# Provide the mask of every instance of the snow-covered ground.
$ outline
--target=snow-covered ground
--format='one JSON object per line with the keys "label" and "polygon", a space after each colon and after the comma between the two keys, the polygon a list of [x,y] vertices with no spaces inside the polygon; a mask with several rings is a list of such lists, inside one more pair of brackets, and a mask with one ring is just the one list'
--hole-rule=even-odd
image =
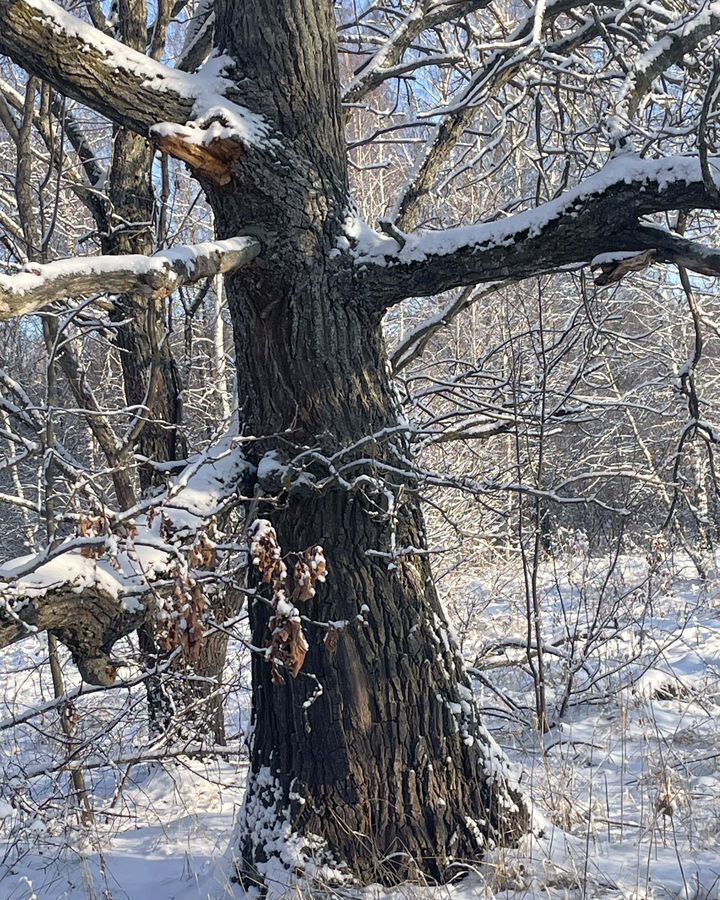
{"label": "snow-covered ground", "polygon": [[[526,594],[517,562],[489,566],[471,590],[450,598],[458,632],[490,728],[522,772],[522,782],[533,802],[535,831],[519,848],[496,852],[459,884],[438,888],[365,889],[350,896],[468,900],[475,897],[533,897],[720,898],[720,584],[712,579],[702,582],[687,561],[666,559],[660,549],[650,560],[640,556],[588,560],[583,548],[569,543],[565,553],[543,563],[540,580],[545,676],[550,721],[560,723],[541,739],[533,723],[535,696],[527,665]],[[92,767],[86,773],[95,796],[95,824],[81,830],[68,798],[69,775],[59,772],[44,774],[62,756],[54,710],[1,732],[0,855],[0,898],[10,900],[191,900],[242,895],[227,879],[234,816],[242,799],[245,765],[241,742],[247,723],[247,664],[239,650],[234,656],[228,733],[234,753],[227,758],[177,759],[163,765],[133,761],[144,740],[142,687],[93,693],[77,702],[83,714],[73,741],[92,739]],[[53,697],[43,640],[37,637],[0,655],[0,717],[10,718]]]}

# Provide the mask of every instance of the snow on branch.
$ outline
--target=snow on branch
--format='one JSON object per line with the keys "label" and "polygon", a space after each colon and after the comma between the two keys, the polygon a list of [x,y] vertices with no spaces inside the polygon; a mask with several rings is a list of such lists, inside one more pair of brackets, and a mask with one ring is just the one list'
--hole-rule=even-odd
{"label": "snow on branch", "polygon": [[[431,4],[418,2],[382,44],[377,51],[364,62],[356,71],[343,96],[343,102],[349,104],[357,102],[388,79],[397,76],[402,71],[398,67],[405,53],[412,45],[415,39],[423,32],[449,21],[482,9],[489,5],[490,0],[455,0],[455,2]],[[430,57],[429,61],[420,64],[442,64]]]}
{"label": "snow on branch", "polygon": [[410,296],[428,296],[456,287],[499,281],[512,281],[588,263],[602,253],[654,250],[653,261],[675,262],[707,275],[720,275],[720,254],[690,241],[682,241],[659,229],[652,230],[640,224],[640,217],[663,211],[698,208],[719,209],[717,196],[705,186],[699,161],[693,157],[671,157],[648,161],[630,153],[612,158],[604,168],[551,202],[497,221],[439,231],[417,231],[395,237],[373,231],[357,217],[349,216],[341,248],[353,254],[370,302],[385,308]]}
{"label": "snow on branch", "polygon": [[214,0],[200,0],[192,14],[187,27],[183,46],[180,57],[177,63],[178,68],[185,71],[192,71],[203,63],[212,49],[213,32],[215,21]]}
{"label": "snow on branch", "polygon": [[698,8],[691,14],[674,22],[658,35],[647,51],[640,56],[629,73],[619,98],[621,107],[626,104],[630,117],[636,113],[642,101],[651,89],[653,82],[671,66],[682,65],[684,58],[693,53],[703,41],[720,30],[720,2],[710,2],[702,0]]}
{"label": "snow on branch", "polygon": [[243,146],[265,146],[271,131],[261,116],[231,102],[224,95],[230,84],[220,75],[224,60],[215,59],[200,72],[194,74],[171,68],[131,49],[66,11],[51,0],[0,0],[0,51],[29,72],[44,79],[64,94],[99,112],[112,121],[151,138],[160,149],[184,160],[221,185],[228,182],[228,164],[239,155]]}
{"label": "snow on branch", "polygon": [[77,534],[36,554],[15,559],[0,566],[0,648],[39,631],[50,630],[70,649],[84,679],[93,684],[111,683],[115,675],[109,653],[114,643],[146,620],[149,609],[162,607],[163,598],[189,595],[198,590],[210,575],[217,582],[221,560],[210,536],[217,518],[236,501],[245,480],[255,472],[244,458],[236,438],[228,437],[188,463],[187,467],[171,482],[165,494],[145,501],[136,508],[120,514],[105,510],[81,516]]}
{"label": "snow on branch", "polygon": [[36,312],[54,301],[68,297],[135,292],[152,297],[167,296],[182,285],[234,270],[250,262],[259,253],[260,245],[256,240],[245,236],[221,241],[207,242],[162,251],[152,256],[133,254],[113,256],[79,257],[59,260],[46,264],[30,264],[17,274],[0,276],[0,321]]}

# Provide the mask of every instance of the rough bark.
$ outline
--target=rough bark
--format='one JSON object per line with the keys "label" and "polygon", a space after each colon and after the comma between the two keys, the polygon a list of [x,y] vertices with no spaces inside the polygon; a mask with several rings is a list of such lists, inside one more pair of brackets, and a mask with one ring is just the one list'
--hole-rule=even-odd
{"label": "rough bark", "polygon": [[[391,522],[377,511],[384,494],[370,489],[365,497],[337,483],[323,491],[291,486],[271,518],[286,552],[322,543],[332,572],[328,583],[302,611],[315,621],[350,621],[333,655],[327,648],[324,629],[306,629],[310,649],[300,676],[277,685],[263,657],[253,659],[253,746],[240,849],[240,875],[245,882],[262,882],[314,858],[360,878],[392,881],[420,873],[439,880],[449,876],[452,860],[478,858],[484,841],[512,841],[526,828],[527,814],[520,797],[506,784],[502,765],[476,718],[466,678],[449,634],[427,562],[421,512],[410,479],[386,489],[401,495],[396,509],[398,546],[419,547],[390,565],[368,551],[387,551]],[[251,225],[263,244],[263,256],[226,284],[233,319],[241,410],[249,434],[283,436],[258,443],[257,454],[273,449],[289,457],[310,445],[327,454],[399,423],[378,311],[364,302],[351,266],[331,253],[341,227],[347,189],[331,2],[249,0],[240,7],[228,1],[217,3],[218,44],[236,59],[246,97],[285,135],[297,156],[294,168],[269,166],[250,151],[234,164],[235,191],[206,184],[220,236]],[[370,452],[376,461],[406,468],[406,446],[379,442]],[[269,609],[259,600],[250,609],[254,643],[267,644]],[[305,482],[329,475],[321,463],[305,471]],[[378,479],[374,464],[357,462],[356,474]],[[278,847],[268,850],[268,834],[278,837]],[[357,620],[366,606],[367,627]]]}
{"label": "rough bark", "polygon": [[[240,848],[241,872],[246,882],[263,882],[275,868],[274,852],[289,869],[311,859],[366,881],[394,882],[419,876],[441,881],[459,873],[454,864],[479,858],[487,847],[514,841],[527,825],[527,813],[520,795],[510,786],[503,758],[478,722],[469,685],[437,597],[426,557],[410,553],[389,566],[386,558],[369,556],[367,552],[387,548],[389,523],[376,521],[370,504],[335,487],[321,497],[301,494],[290,499],[284,512],[274,517],[283,548],[322,542],[331,569],[328,584],[301,611],[314,621],[348,621],[333,653],[322,629],[305,628],[310,648],[300,677],[277,686],[264,658],[253,658],[253,753]],[[426,547],[418,504],[410,499],[398,509],[397,537],[402,546]],[[268,643],[268,610],[264,604],[253,607],[253,642]],[[266,828],[286,846],[268,851]]]}
{"label": "rough bark", "polygon": [[71,15],[55,4],[36,5],[30,0],[0,0],[0,51],[52,84],[65,95],[93,107],[110,119],[141,134],[148,134],[151,127],[158,122],[185,123],[190,117],[194,102],[183,81],[173,76],[172,71],[117,41],[80,23]]}

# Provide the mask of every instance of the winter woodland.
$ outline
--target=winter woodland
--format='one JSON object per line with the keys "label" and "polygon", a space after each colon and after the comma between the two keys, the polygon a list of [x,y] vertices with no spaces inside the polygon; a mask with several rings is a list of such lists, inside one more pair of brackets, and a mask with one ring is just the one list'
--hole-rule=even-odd
{"label": "winter woodland", "polygon": [[219,900],[223,898],[719,898],[720,894],[720,303],[720,1],[688,0],[0,0],[0,898],[6,900]]}

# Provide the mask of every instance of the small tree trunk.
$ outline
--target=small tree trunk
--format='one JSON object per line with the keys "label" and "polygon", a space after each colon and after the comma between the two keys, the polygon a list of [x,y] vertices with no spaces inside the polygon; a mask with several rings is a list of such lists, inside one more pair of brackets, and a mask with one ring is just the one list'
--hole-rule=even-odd
{"label": "small tree trunk", "polygon": [[215,375],[217,382],[217,387],[222,415],[224,420],[229,423],[232,411],[230,401],[230,391],[228,387],[227,368],[225,354],[225,333],[223,316],[224,296],[224,279],[222,275],[217,275],[214,280],[213,340]]}
{"label": "small tree trunk", "polygon": [[[46,539],[50,545],[54,539],[56,534],[55,509],[55,462],[53,456],[55,449],[55,428],[53,416],[57,401],[56,361],[54,357],[55,345],[49,323],[44,321],[44,335],[49,358],[47,374],[47,397],[48,403],[45,442],[46,462],[44,469]],[[89,825],[95,823],[91,799],[86,786],[84,771],[74,768],[71,773],[71,778],[78,804],[82,824]],[[65,686],[60,662],[57,636],[51,633],[47,634],[49,661],[54,695],[57,700],[65,694]],[[59,709],[59,720],[62,731],[68,741],[67,750],[68,759],[72,757],[74,748],[73,735],[75,724],[72,719],[73,709],[72,704],[66,703]]]}
{"label": "small tree trunk", "polygon": [[[182,386],[167,334],[165,301],[125,294],[117,299],[113,317],[117,320],[116,345],[119,349],[127,404],[134,407],[140,428],[131,448],[147,460],[139,463],[138,479],[141,492],[147,494],[164,485],[165,478],[153,464],[186,458],[188,449],[180,428],[182,421]],[[177,730],[201,736],[219,745],[225,742],[223,700],[221,689],[227,638],[218,632],[200,642],[192,662],[162,649],[156,623],[150,622],[138,631],[139,644],[147,669],[161,668],[161,672],[146,679],[150,731],[156,736]],[[115,128],[112,163],[107,189],[113,217],[104,232],[103,253],[153,253],[154,247],[155,194],[152,178],[155,151],[144,138],[123,128]],[[147,35],[147,5],[145,0],[120,0],[118,28],[122,41],[134,49],[145,52]],[[232,614],[230,596],[222,600],[223,616]],[[120,505],[132,505],[133,500],[119,496]],[[236,603],[241,595],[232,594]]]}
{"label": "small tree trunk", "polygon": [[[82,824],[87,825],[93,824],[95,820],[91,798],[86,785],[84,773],[81,769],[73,768],[71,772],[71,777],[80,810],[80,816]],[[57,638],[52,634],[48,632],[48,650],[54,697],[58,698],[64,695],[65,689],[59,655],[59,651]],[[72,741],[74,727],[72,721],[73,708],[71,704],[65,704],[59,710],[59,719],[63,733],[68,741],[67,748],[67,756],[71,757],[77,743]]]}

